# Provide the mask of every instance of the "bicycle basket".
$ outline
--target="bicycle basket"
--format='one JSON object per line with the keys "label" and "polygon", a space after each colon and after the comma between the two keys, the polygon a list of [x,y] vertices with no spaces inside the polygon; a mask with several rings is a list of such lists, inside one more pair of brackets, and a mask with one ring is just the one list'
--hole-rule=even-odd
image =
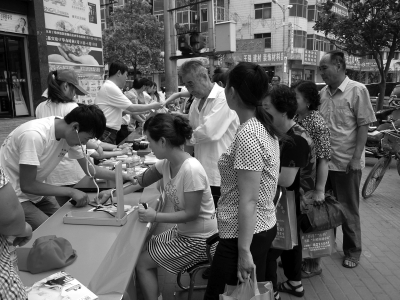
{"label": "bicycle basket", "polygon": [[383,149],[388,151],[392,153],[396,153],[400,151],[400,134],[395,132],[386,132],[386,133],[382,141],[382,145]]}

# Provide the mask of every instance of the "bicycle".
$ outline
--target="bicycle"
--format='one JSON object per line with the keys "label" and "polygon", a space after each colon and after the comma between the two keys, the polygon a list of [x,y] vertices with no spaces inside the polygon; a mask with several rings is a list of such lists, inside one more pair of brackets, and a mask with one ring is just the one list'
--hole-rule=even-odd
{"label": "bicycle", "polygon": [[379,185],[392,160],[393,156],[397,161],[397,170],[400,176],[400,130],[397,129],[392,119],[388,120],[390,121],[394,129],[390,129],[379,131],[384,134],[379,144],[379,148],[382,154],[382,156],[374,166],[368,175],[364,183],[362,190],[362,195],[364,199],[369,198]]}

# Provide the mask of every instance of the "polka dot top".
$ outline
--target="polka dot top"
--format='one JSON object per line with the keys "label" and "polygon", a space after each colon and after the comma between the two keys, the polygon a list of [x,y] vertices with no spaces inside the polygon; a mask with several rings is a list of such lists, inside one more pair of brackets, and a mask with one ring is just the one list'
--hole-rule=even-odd
{"label": "polka dot top", "polygon": [[273,202],[276,190],[279,172],[279,166],[280,156],[278,140],[272,137],[266,130],[262,124],[255,118],[251,118],[246,122],[239,126],[233,141],[226,151],[219,159],[218,166],[221,177],[221,196],[218,202],[217,216],[219,233],[221,238],[238,238],[239,230],[238,212],[239,208],[239,194],[237,170],[245,170],[261,172],[261,178],[259,194],[257,205],[257,219],[254,233],[265,231],[275,226],[276,222],[275,208]]}

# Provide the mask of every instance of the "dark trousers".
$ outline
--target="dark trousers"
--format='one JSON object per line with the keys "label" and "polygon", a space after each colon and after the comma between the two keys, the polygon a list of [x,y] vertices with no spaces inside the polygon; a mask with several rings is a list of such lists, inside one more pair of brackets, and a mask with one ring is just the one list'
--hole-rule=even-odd
{"label": "dark trousers", "polygon": [[131,133],[128,130],[128,125],[121,125],[121,129],[117,132],[116,143],[118,145]]}
{"label": "dark trousers", "polygon": [[221,191],[219,186],[210,186],[215,206],[215,208],[217,208],[217,204],[219,199],[221,195]]}
{"label": "dark trousers", "polygon": [[117,132],[117,130],[106,127],[106,128],[103,134],[100,138],[101,141],[104,142],[112,144],[116,144]]}
{"label": "dark trousers", "polygon": [[291,281],[301,281],[302,254],[302,249],[300,236],[298,234],[299,245],[295,246],[290,250],[270,249],[267,256],[266,270],[265,279],[267,281],[271,281],[275,292],[277,289],[277,259],[279,256],[281,257],[282,265],[286,278]]}
{"label": "dark trousers", "polygon": [[359,170],[357,171],[350,171],[349,173],[336,171],[329,171],[326,186],[326,191],[332,190],[333,194],[340,203],[344,206],[346,214],[346,222],[342,224],[343,238],[343,247],[344,255],[353,258],[359,259],[362,251],[361,232],[359,209],[359,204],[360,200],[359,195],[360,184],[362,172]]}
{"label": "dark trousers", "polygon": [[[204,300],[218,300],[220,294],[224,293],[225,285],[237,285],[238,281],[237,275],[238,259],[238,238],[232,239],[221,239],[218,244],[211,268],[211,272],[206,291],[204,296]],[[257,281],[265,281],[265,264],[268,251],[276,235],[277,229],[276,225],[269,230],[254,234],[250,249],[256,268]]]}

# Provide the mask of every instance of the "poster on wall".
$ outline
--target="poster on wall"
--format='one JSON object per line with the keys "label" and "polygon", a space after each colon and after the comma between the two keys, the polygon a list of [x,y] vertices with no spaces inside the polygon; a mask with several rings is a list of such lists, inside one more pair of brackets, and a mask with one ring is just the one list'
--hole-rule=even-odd
{"label": "poster on wall", "polygon": [[13,14],[15,13],[1,12],[0,10],[0,31],[10,32],[15,33],[24,34],[28,34],[28,25],[27,18],[25,15]]}
{"label": "poster on wall", "polygon": [[78,96],[78,101],[85,104],[93,104],[95,98],[98,90],[98,86],[103,80],[104,70],[102,40],[100,12],[100,0],[44,0],[46,36],[49,66],[50,71],[62,69],[73,69],[78,75],[80,83],[89,93],[87,96]]}

